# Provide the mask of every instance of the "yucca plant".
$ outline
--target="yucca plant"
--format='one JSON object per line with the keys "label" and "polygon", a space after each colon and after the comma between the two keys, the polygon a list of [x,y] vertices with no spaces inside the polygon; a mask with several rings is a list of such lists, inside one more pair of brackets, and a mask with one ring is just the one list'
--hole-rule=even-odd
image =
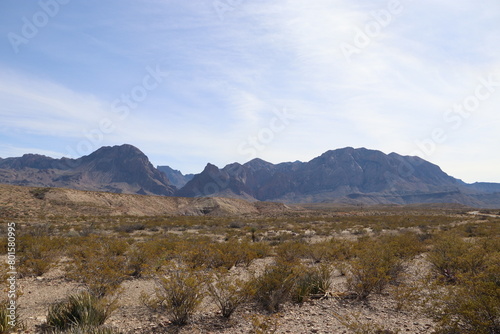
{"label": "yucca plant", "polygon": [[[7,301],[4,301],[0,303],[0,334],[3,334],[11,332],[10,331],[15,329],[15,326],[12,326],[12,320],[10,316],[9,312],[7,308],[9,304],[8,303]],[[17,317],[15,322],[16,324],[17,322]]]}
{"label": "yucca plant", "polygon": [[292,298],[296,303],[302,303],[312,296],[325,295],[329,291],[331,284],[331,274],[332,270],[330,266],[326,264],[324,264],[317,267],[308,268],[304,268],[301,274],[298,276]]}
{"label": "yucca plant", "polygon": [[87,326],[83,326],[81,327],[74,327],[70,329],[66,330],[54,330],[48,333],[51,334],[122,334],[119,330],[108,327],[97,327]]}
{"label": "yucca plant", "polygon": [[58,330],[64,330],[81,327],[97,327],[103,325],[114,309],[113,302],[109,306],[104,299],[98,298],[87,292],[81,292],[81,293],[69,296],[66,300],[56,303],[49,307],[47,319],[47,325]]}

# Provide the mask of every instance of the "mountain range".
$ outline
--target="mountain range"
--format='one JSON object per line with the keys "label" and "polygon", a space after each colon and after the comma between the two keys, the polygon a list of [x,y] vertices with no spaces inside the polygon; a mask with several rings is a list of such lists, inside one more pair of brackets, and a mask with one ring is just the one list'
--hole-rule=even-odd
{"label": "mountain range", "polygon": [[89,155],[76,159],[55,159],[41,155],[31,154],[26,154],[18,158],[0,159],[0,183],[16,185],[43,187],[62,187],[82,190],[101,191],[120,193],[131,193],[147,195],[154,195],[173,196],[177,188],[171,184],[166,175],[154,167],[144,153],[132,145],[122,145],[111,147],[103,147]]}
{"label": "mountain range", "polygon": [[234,163],[221,168],[209,163],[201,173],[194,175],[184,175],[179,171],[167,166],[154,167],[145,154],[135,147],[127,144],[121,146],[103,147],[89,155],[76,159],[55,159],[41,155],[27,154],[18,158],[0,159],[0,183],[41,187],[61,187],[85,190],[152,195],[188,197],[228,197],[256,201],[275,201],[289,203],[316,203],[321,202],[357,205],[374,204],[455,203],[478,207],[500,207],[500,183],[480,183],[468,184],[445,173],[436,165],[417,157],[403,156],[395,153],[385,154],[379,151],[362,148],[355,149],[350,147],[328,151],[308,162],[297,161],[273,164],[257,158],[244,164]]}

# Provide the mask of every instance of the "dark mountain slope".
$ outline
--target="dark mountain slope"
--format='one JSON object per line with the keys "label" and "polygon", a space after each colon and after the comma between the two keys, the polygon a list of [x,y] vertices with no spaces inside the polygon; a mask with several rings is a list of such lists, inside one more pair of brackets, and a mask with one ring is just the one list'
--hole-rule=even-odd
{"label": "dark mountain slope", "polygon": [[119,193],[129,193],[163,195],[172,195],[176,189],[169,181],[165,175],[153,167],[146,155],[131,144],[111,147],[103,147],[89,155],[76,159],[54,159],[40,155],[27,154],[19,158],[9,158],[0,160],[0,183],[19,185],[24,185],[50,187],[63,187],[83,190],[102,191],[107,191]]}
{"label": "dark mountain slope", "polygon": [[179,170],[175,170],[168,166],[157,166],[157,169],[165,174],[171,183],[171,184],[180,189],[181,188],[194,177],[194,174],[189,174],[183,175]]}
{"label": "dark mountain slope", "polygon": [[367,203],[373,204],[386,203],[406,204],[424,202],[452,202],[477,205],[482,201],[474,196],[485,191],[470,189],[462,182],[444,173],[438,166],[417,157],[402,156],[395,153],[387,155],[382,152],[363,148],[358,149],[348,148],[329,151],[308,162],[283,163],[275,165],[259,159],[255,159],[243,165],[235,163],[221,169],[209,164],[202,173],[198,174],[176,194],[184,196],[227,196],[258,200],[293,202],[337,202],[358,204]]}

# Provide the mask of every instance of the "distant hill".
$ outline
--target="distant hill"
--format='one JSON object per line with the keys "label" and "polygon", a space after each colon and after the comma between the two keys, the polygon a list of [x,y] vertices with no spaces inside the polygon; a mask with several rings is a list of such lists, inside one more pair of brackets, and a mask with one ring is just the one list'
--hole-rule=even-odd
{"label": "distant hill", "polygon": [[209,163],[201,173],[194,175],[185,175],[167,166],[153,167],[146,155],[131,144],[111,147],[102,147],[92,154],[76,159],[55,159],[41,155],[27,154],[18,158],[0,159],[0,183],[40,187],[60,187],[84,190],[135,194],[186,197],[217,197],[236,198],[252,201],[268,201],[290,203],[326,203],[354,205],[437,203],[453,203],[486,208],[500,208],[500,183],[481,183],[467,184],[447,174],[436,165],[417,157],[403,156],[395,153],[385,154],[381,151],[350,147],[328,151],[308,162],[297,161],[273,164],[257,158],[244,164],[234,163],[221,168]]}
{"label": "distant hill", "polygon": [[145,154],[131,144],[111,147],[103,147],[89,155],[76,159],[54,159],[42,155],[26,154],[19,158],[0,159],[0,183],[18,185],[45,187],[63,187],[83,190],[156,195],[163,195],[168,196],[173,195],[176,189],[169,181],[167,177],[153,166]]}
{"label": "distant hill", "polygon": [[171,183],[173,185],[179,189],[181,188],[194,177],[194,174],[189,174],[183,175],[179,170],[175,170],[168,166],[157,166],[157,169],[165,174]]}
{"label": "distant hill", "polygon": [[500,184],[498,183],[493,183],[475,182],[477,183],[469,184],[467,186],[468,188],[475,191],[487,193],[500,193]]}
{"label": "distant hill", "polygon": [[238,199],[222,198],[188,198],[157,196],[151,196],[84,191],[64,188],[37,188],[21,186],[0,185],[0,219],[19,218],[27,219],[31,218],[37,219],[42,216],[51,217],[104,216],[122,215],[141,216],[180,215],[190,215],[231,216],[252,214],[275,214],[292,210],[281,203],[252,203]]}
{"label": "distant hill", "polygon": [[221,169],[209,163],[202,173],[198,174],[175,194],[181,196],[218,196],[235,197],[250,200],[273,201],[300,203],[314,203],[379,204],[448,203],[457,203],[473,206],[500,206],[500,194],[495,190],[500,189],[498,184],[484,184],[469,185],[446,174],[438,166],[417,157],[402,156],[395,153],[385,154],[379,151],[362,148],[358,149],[348,148],[329,151],[308,162],[293,162],[274,164],[258,159],[243,164],[233,163]]}

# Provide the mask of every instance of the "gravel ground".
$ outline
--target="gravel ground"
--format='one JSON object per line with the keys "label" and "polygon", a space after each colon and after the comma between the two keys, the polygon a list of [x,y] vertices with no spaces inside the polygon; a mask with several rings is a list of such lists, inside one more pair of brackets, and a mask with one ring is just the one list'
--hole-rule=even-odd
{"label": "gravel ground", "polygon": [[[354,327],[383,328],[386,334],[395,333],[432,333],[434,325],[431,320],[413,312],[397,311],[395,301],[387,294],[372,295],[365,303],[340,297],[345,289],[345,277],[337,275],[333,278],[331,295],[321,299],[311,300],[300,305],[291,303],[286,303],[274,319],[279,323],[277,333],[356,333]],[[222,318],[213,304],[206,299],[188,325],[180,328],[170,324],[166,315],[152,312],[140,302],[141,293],[153,294],[157,286],[154,279],[136,279],[123,282],[119,299],[119,306],[105,324],[119,329],[124,333],[148,334],[153,333],[219,333],[223,334],[236,333],[252,333],[251,315],[263,314],[256,305],[249,304],[237,310],[229,321]],[[19,299],[20,312],[27,325],[26,333],[36,333],[46,319],[48,305],[82,289],[77,284],[69,282],[64,278],[64,272],[54,269],[42,277],[21,279],[19,283],[22,294]],[[252,265],[254,270],[264,266],[267,261],[260,260]],[[237,268],[240,275],[244,272],[244,268]],[[346,321],[353,327],[348,328],[344,325]]]}

